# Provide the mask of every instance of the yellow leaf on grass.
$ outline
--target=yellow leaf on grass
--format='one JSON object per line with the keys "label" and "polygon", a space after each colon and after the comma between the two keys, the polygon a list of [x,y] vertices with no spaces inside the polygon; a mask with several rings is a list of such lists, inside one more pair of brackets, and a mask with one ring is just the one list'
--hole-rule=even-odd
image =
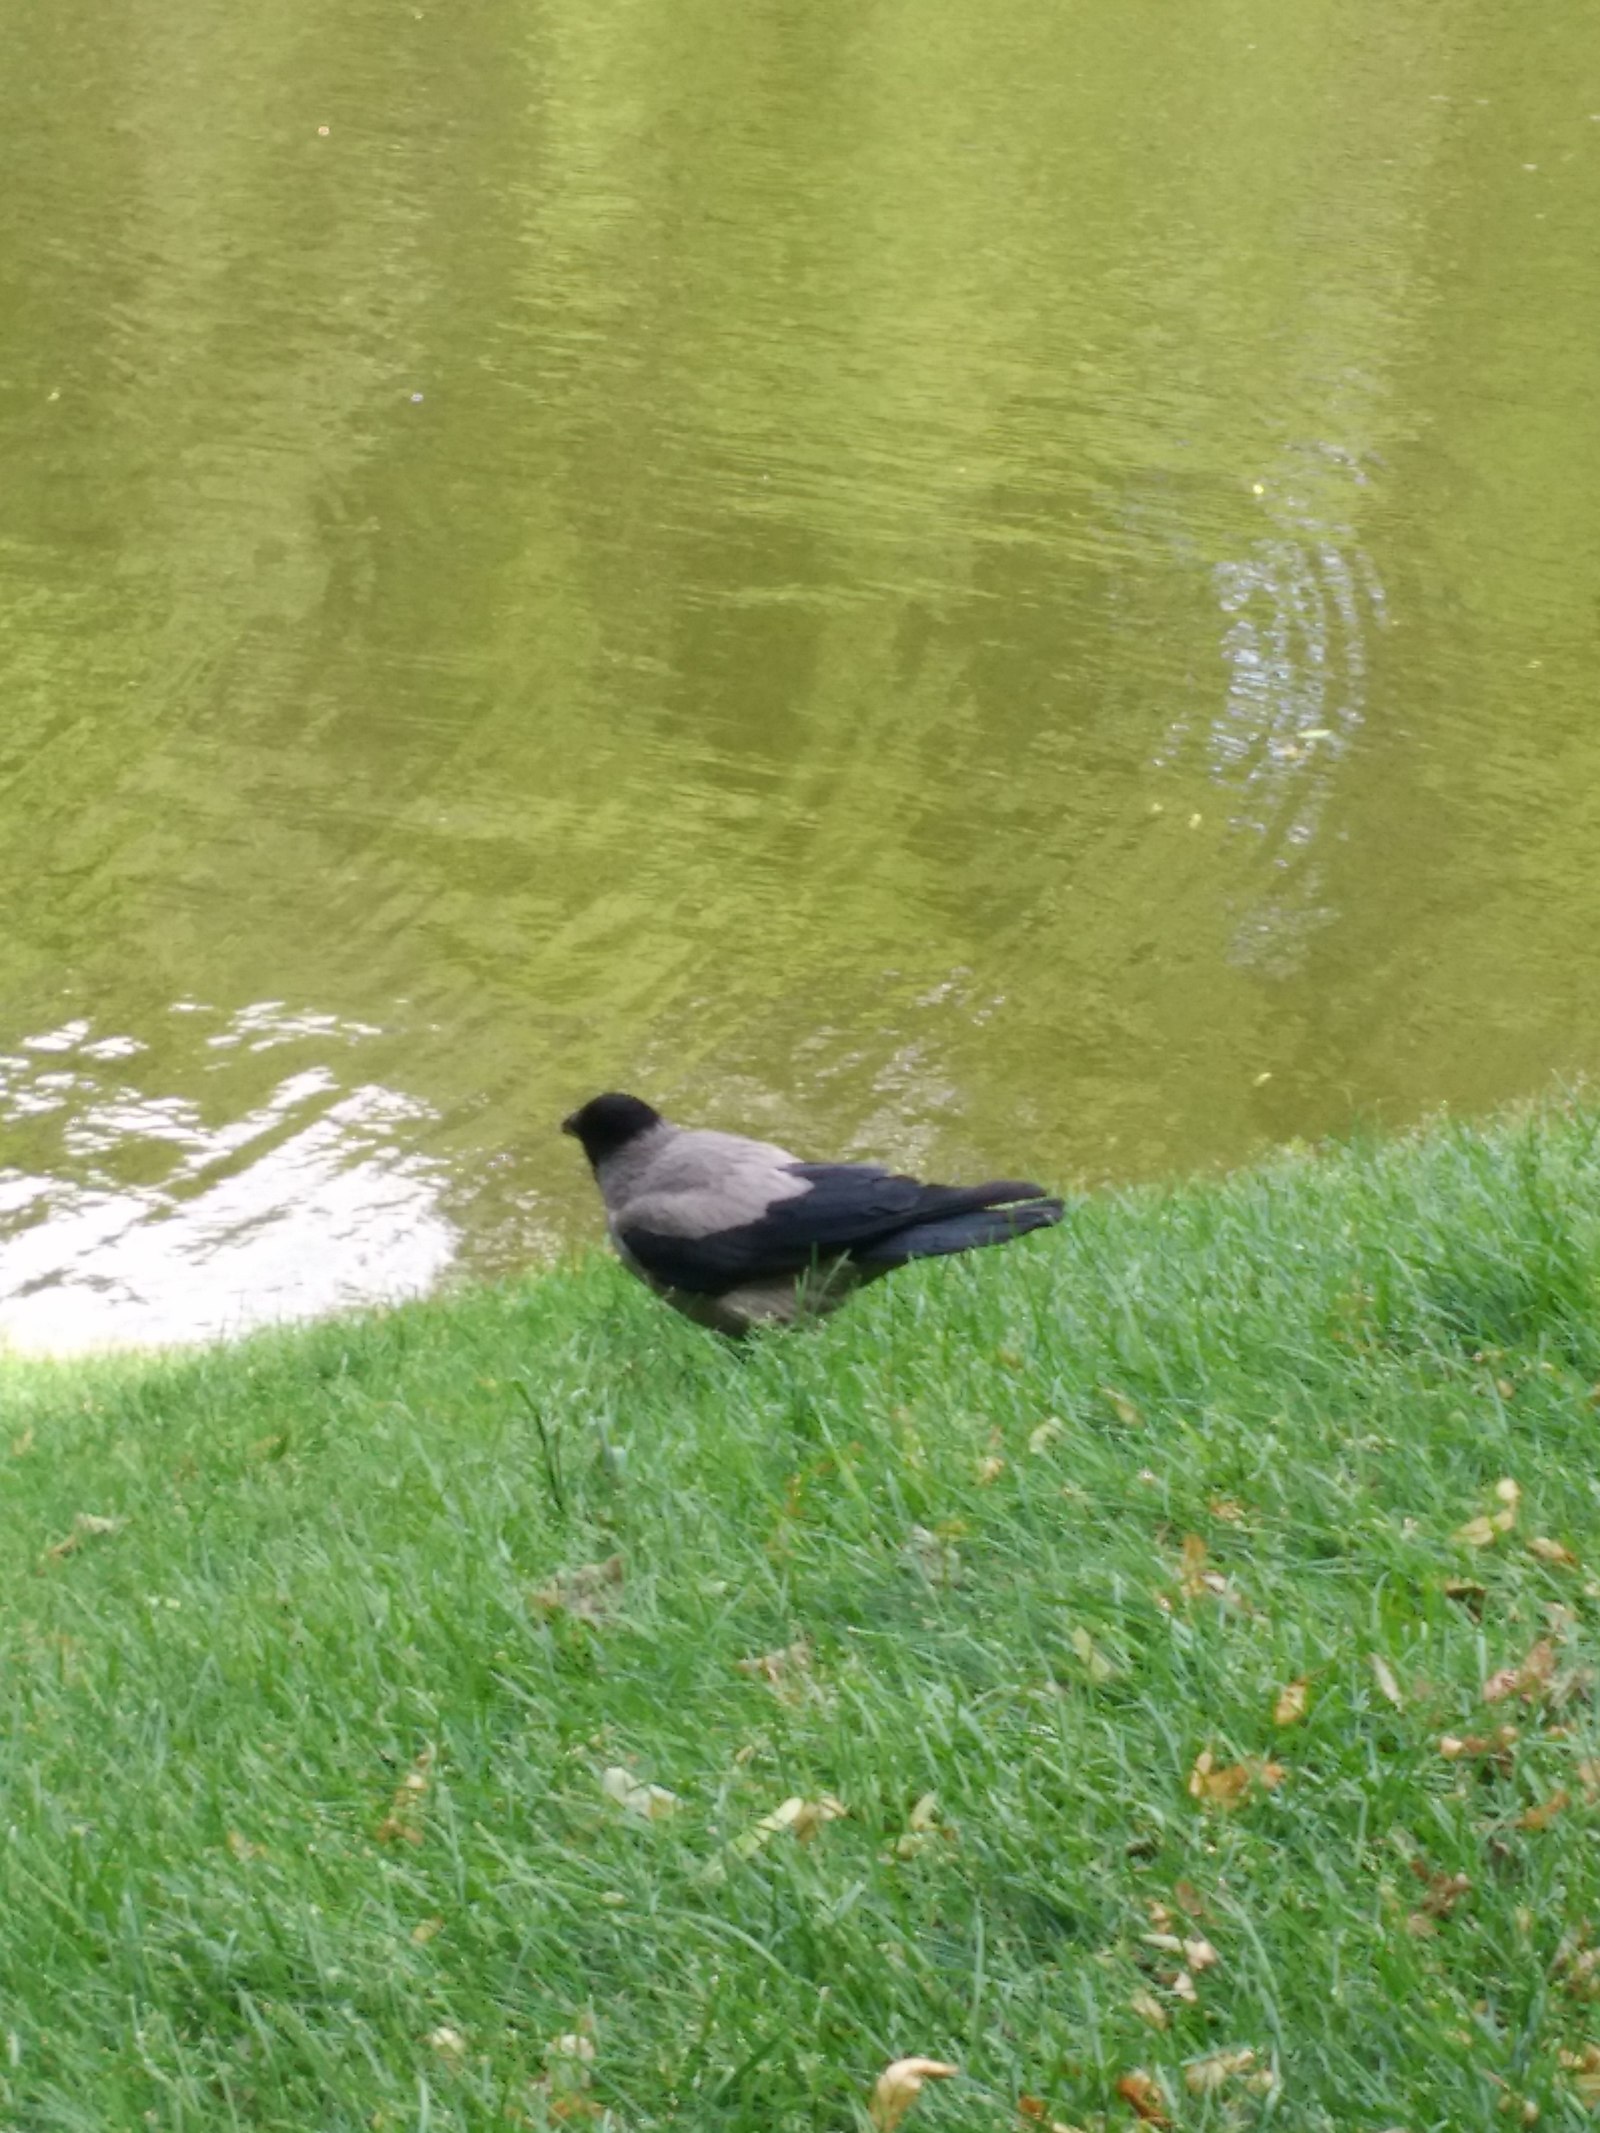
{"label": "yellow leaf on grass", "polygon": [[238,1860],[245,1862],[266,1856],[265,1847],[253,1842],[236,1829],[230,1829],[227,1834],[226,1841],[228,1850]]}
{"label": "yellow leaf on grass", "polygon": [[1028,1448],[1031,1455],[1039,1456],[1046,1452],[1051,1445],[1066,1434],[1065,1426],[1059,1418],[1048,1417],[1034,1428],[1028,1437]]}
{"label": "yellow leaf on grass", "polygon": [[1142,1428],[1143,1418],[1134,1402],[1119,1390],[1110,1386],[1103,1386],[1100,1391],[1121,1422],[1127,1428]]}
{"label": "yellow leaf on grass", "polygon": [[1232,1807],[1242,1800],[1249,1787],[1251,1772],[1246,1764],[1222,1767],[1217,1766],[1209,1748],[1198,1755],[1189,1775],[1188,1790],[1191,1796],[1202,1802]]}
{"label": "yellow leaf on grass", "polygon": [[426,2042],[442,2056],[451,2059],[458,2059],[466,2052],[467,2044],[464,2035],[451,2025],[442,2024],[427,2034]]}
{"label": "yellow leaf on grass", "polygon": [[990,1453],[976,1463],[975,1476],[979,1486],[990,1486],[1005,1472],[1006,1462],[1001,1455]]}
{"label": "yellow leaf on grass", "polygon": [[1286,1727],[1297,1723],[1305,1717],[1309,1698],[1309,1683],[1307,1677],[1300,1677],[1286,1685],[1279,1693],[1273,1708],[1273,1722],[1280,1727]]}
{"label": "yellow leaf on grass", "polygon": [[1129,2002],[1130,2009],[1151,2026],[1159,2030],[1165,2030],[1168,2025],[1167,2011],[1156,1997],[1146,1989],[1141,1988],[1133,1993]]}
{"label": "yellow leaf on grass", "polygon": [[45,1549],[43,1560],[59,1561],[76,1554],[86,1541],[115,1533],[123,1521],[117,1518],[81,1512],[75,1516],[71,1532]]}
{"label": "yellow leaf on grass", "polygon": [[621,1605],[625,1561],[619,1552],[603,1560],[559,1572],[530,1594],[530,1603],[542,1613],[562,1613],[596,1625],[612,1620]]}
{"label": "yellow leaf on grass", "polygon": [[1170,2123],[1165,2110],[1165,2097],[1154,2077],[1145,2069],[1135,2068],[1121,2076],[1115,2084],[1117,2094],[1133,2109],[1140,2120],[1150,2125],[1165,2126]]}
{"label": "yellow leaf on grass", "polygon": [[947,1533],[941,1533],[919,1523],[913,1525],[901,1550],[901,1561],[908,1568],[917,1572],[931,1584],[953,1586],[962,1582],[962,1567],[959,1552]]}
{"label": "yellow leaf on grass", "polygon": [[1081,1627],[1075,1627],[1070,1639],[1074,1652],[1094,1682],[1102,1683],[1113,1677],[1116,1671],[1114,1664],[1098,1649],[1088,1631]]}
{"label": "yellow leaf on grass", "polygon": [[1379,1654],[1370,1655],[1372,1669],[1380,1692],[1397,1709],[1403,1708],[1404,1700],[1397,1679],[1387,1662]]}
{"label": "yellow leaf on grass", "polygon": [[1558,2055],[1560,2065],[1570,2078],[1572,2086],[1583,2102],[1591,2108],[1600,2108],[1600,2045],[1590,2043],[1578,2051],[1561,2050]]}
{"label": "yellow leaf on grass", "polygon": [[1208,1550],[1205,1540],[1191,1533],[1183,1539],[1180,1566],[1180,1589],[1187,1598],[1211,1597],[1249,1613],[1249,1606],[1243,1595],[1218,1572],[1207,1567]]}
{"label": "yellow leaf on grass", "polygon": [[1081,2129],[1051,2117],[1048,2105],[1043,2099],[1023,2093],[1018,2099],[1017,2106],[1018,2114],[1024,2121],[1043,2127],[1046,2133],[1081,2133]]}
{"label": "yellow leaf on grass", "polygon": [[960,2070],[952,2064],[925,2057],[909,2057],[890,2063],[879,2077],[874,2086],[869,2104],[869,2116],[878,2133],[893,2133],[909,2111],[927,2080],[953,2078]]}
{"label": "yellow leaf on grass", "polygon": [[1518,1738],[1518,1729],[1511,1725],[1502,1725],[1491,1735],[1441,1736],[1438,1745],[1438,1752],[1447,1759],[1466,1759],[1504,1756]]}
{"label": "yellow leaf on grass", "polygon": [[1187,1964],[1192,1970],[1203,1971],[1216,1965],[1220,1959],[1215,1947],[1206,1938],[1198,1937],[1184,1940],[1183,1950]]}
{"label": "yellow leaf on grass", "polygon": [[1207,1543],[1199,1536],[1189,1533],[1182,1542],[1180,1567],[1180,1588],[1186,1597],[1194,1598],[1202,1596],[1206,1590],[1206,1566],[1208,1555]]}
{"label": "yellow leaf on grass", "polygon": [[1222,2088],[1230,2079],[1249,2072],[1254,2066],[1256,2055],[1252,2047],[1233,2050],[1220,2050],[1188,2063],[1184,2069],[1184,2083],[1191,2093],[1198,2095],[1210,2094]]}
{"label": "yellow leaf on grass", "polygon": [[1498,1536],[1496,1525],[1486,1516],[1478,1516],[1469,1520],[1455,1530],[1452,1538],[1465,1545],[1475,1548],[1484,1548],[1494,1545]]}
{"label": "yellow leaf on grass", "polygon": [[1576,1567],[1578,1559],[1571,1550],[1559,1541],[1543,1536],[1535,1536],[1528,1541],[1529,1551],[1544,1562],[1561,1567]]}
{"label": "yellow leaf on grass", "polygon": [[1539,1695],[1549,1686],[1554,1673],[1557,1655],[1553,1640],[1541,1639],[1532,1646],[1523,1661],[1514,1666],[1500,1669],[1485,1681],[1481,1699],[1487,1703],[1497,1702],[1513,1694],[1523,1695],[1531,1700]]}
{"label": "yellow leaf on grass", "polygon": [[596,2058],[596,2044],[591,2031],[587,2028],[555,2036],[545,2047],[545,2069],[542,2086],[553,2100],[551,2113],[559,2118],[593,2114],[581,2101],[590,2083],[590,2070]]}
{"label": "yellow leaf on grass", "polygon": [[1542,1832],[1570,1804],[1570,1793],[1564,1788],[1558,1788],[1543,1802],[1527,1809],[1518,1818],[1518,1826],[1529,1831]]}
{"label": "yellow leaf on grass", "polygon": [[908,1826],[913,1832],[926,1833],[937,1831],[940,1826],[940,1816],[937,1796],[930,1791],[920,1796],[913,1806],[908,1817]]}
{"label": "yellow leaf on grass", "polygon": [[601,1784],[603,1793],[626,1813],[648,1821],[661,1820],[675,1813],[682,1804],[680,1797],[660,1785],[640,1783],[623,1766],[610,1766],[602,1773]]}
{"label": "yellow leaf on grass", "polygon": [[445,1922],[443,1917],[437,1914],[420,1921],[411,1929],[409,1938],[414,1945],[422,1946],[427,1944],[443,1930]]}
{"label": "yellow leaf on grass", "polygon": [[787,1646],[765,1653],[742,1658],[735,1662],[736,1670],[747,1677],[760,1680],[780,1694],[792,1693],[803,1686],[803,1677],[809,1675],[812,1663],[812,1650],[808,1639],[801,1638]]}
{"label": "yellow leaf on grass", "polygon": [[405,1841],[417,1846],[423,1842],[421,1816],[428,1789],[433,1751],[430,1746],[419,1753],[411,1769],[394,1792],[389,1812],[374,1833],[378,1842]]}
{"label": "yellow leaf on grass", "polygon": [[751,1858],[778,1834],[792,1833],[801,1844],[812,1841],[824,1824],[847,1814],[847,1807],[831,1794],[812,1801],[796,1794],[786,1799],[731,1843],[729,1850],[738,1858]]}
{"label": "yellow leaf on grass", "polygon": [[1254,1785],[1266,1790],[1276,1789],[1288,1775],[1286,1767],[1274,1761],[1250,1761],[1226,1767],[1218,1767],[1208,1748],[1198,1755],[1189,1775],[1187,1788],[1191,1796],[1202,1803],[1230,1809],[1242,1803]]}

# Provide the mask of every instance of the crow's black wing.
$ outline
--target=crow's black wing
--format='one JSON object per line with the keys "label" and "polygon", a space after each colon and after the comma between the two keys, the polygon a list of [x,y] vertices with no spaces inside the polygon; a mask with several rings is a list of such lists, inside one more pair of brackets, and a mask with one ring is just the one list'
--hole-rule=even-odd
{"label": "crow's black wing", "polygon": [[700,1237],[677,1236],[630,1225],[619,1227],[618,1240],[654,1280],[672,1287],[710,1295],[749,1282],[799,1274],[814,1264],[873,1243],[915,1223],[954,1216],[1000,1202],[1037,1197],[1041,1188],[1012,1180],[970,1188],[931,1185],[869,1165],[794,1164],[789,1173],[806,1181],[809,1190],[772,1203],[758,1220]]}

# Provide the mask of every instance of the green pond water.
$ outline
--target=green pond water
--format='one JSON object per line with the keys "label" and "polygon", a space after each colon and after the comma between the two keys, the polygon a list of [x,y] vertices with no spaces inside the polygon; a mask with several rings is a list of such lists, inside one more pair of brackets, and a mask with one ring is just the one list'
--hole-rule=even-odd
{"label": "green pond water", "polygon": [[486,0],[486,4],[10,0],[0,81],[0,1337],[25,1348],[190,1337],[522,1263],[599,1232],[591,1188],[559,1116],[602,1086],[823,1154],[1087,1184],[1234,1162],[1284,1139],[1492,1104],[1600,1064],[1600,12],[1587,0],[1224,0],[1200,9],[1154,1]]}

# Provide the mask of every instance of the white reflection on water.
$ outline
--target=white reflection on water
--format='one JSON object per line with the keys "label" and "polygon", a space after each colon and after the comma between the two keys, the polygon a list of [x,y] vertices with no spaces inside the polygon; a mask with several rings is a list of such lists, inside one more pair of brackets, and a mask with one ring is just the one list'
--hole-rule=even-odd
{"label": "white reflection on water", "polygon": [[199,1044],[220,1055],[214,1120],[193,1100],[138,1087],[123,1076],[148,1046],[129,1035],[96,1036],[86,1018],[22,1039],[0,1061],[0,1345],[38,1353],[192,1341],[421,1290],[435,1280],[456,1254],[457,1232],[438,1207],[444,1177],[437,1167],[403,1150],[427,1107],[367,1079],[348,1085],[322,1057],[298,1065],[249,1102],[244,1084],[229,1088],[230,1059],[293,1045],[304,1055],[341,1052],[377,1032],[324,1016],[292,1015],[275,1002],[251,1006],[208,1033],[212,1012],[185,1002]]}
{"label": "white reflection on water", "polygon": [[[1374,563],[1355,535],[1353,494],[1367,479],[1354,454],[1329,442],[1293,454],[1283,471],[1257,487],[1274,530],[1213,569],[1226,679],[1221,701],[1198,741],[1210,776],[1234,794],[1233,827],[1256,835],[1274,871],[1238,918],[1231,947],[1235,962],[1284,977],[1300,965],[1311,933],[1337,916],[1326,900],[1320,840],[1340,771],[1367,717],[1371,633],[1387,622],[1386,597]],[[1192,734],[1183,723],[1169,733],[1165,755],[1177,757]]]}

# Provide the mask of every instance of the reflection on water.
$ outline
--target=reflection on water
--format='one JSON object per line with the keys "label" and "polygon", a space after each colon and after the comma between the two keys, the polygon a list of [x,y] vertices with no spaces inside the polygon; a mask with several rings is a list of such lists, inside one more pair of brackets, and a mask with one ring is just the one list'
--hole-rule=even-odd
{"label": "reflection on water", "polygon": [[[1365,716],[1370,636],[1386,619],[1385,595],[1374,561],[1360,545],[1352,515],[1341,510],[1341,486],[1364,487],[1366,478],[1350,452],[1325,444],[1273,484],[1255,483],[1275,527],[1240,556],[1216,563],[1212,574],[1223,625],[1219,647],[1228,672],[1220,703],[1206,725],[1202,745],[1207,773],[1233,798],[1232,825],[1257,837],[1277,876],[1268,889],[1257,891],[1234,931],[1232,956],[1272,977],[1285,978],[1303,963],[1312,930],[1337,921],[1318,834]],[[1179,760],[1189,735],[1179,722],[1167,745],[1166,760]]]}
{"label": "reflection on water", "polygon": [[196,1004],[185,1003],[213,1057],[199,1098],[154,1091],[131,1080],[146,1044],[126,1035],[97,1036],[83,1018],[24,1038],[14,1053],[0,1055],[0,1119],[9,1147],[26,1140],[39,1169],[0,1168],[0,1347],[58,1349],[112,1342],[151,1344],[221,1336],[255,1325],[421,1290],[451,1262],[455,1229],[439,1212],[437,1167],[403,1151],[416,1132],[424,1107],[381,1087],[341,1081],[324,1065],[288,1072],[257,1105],[241,1111],[227,1071],[229,1054],[241,1047],[253,1055],[333,1041],[348,1048],[369,1032],[322,1016],[293,1016],[278,1003],[255,1004],[222,1022]]}
{"label": "reflection on water", "polygon": [[1594,715],[1600,136],[1580,83],[1600,77],[1600,12],[1234,0],[1220,12],[1107,0],[815,7],[511,0],[487,9],[53,3],[11,12],[0,120],[0,1327],[30,1345],[184,1336],[531,1260],[598,1229],[591,1185],[555,1121],[607,1085],[804,1149],[1086,1184],[1240,1160],[1283,1138],[1497,1101],[1600,1063],[1600,735]]}

